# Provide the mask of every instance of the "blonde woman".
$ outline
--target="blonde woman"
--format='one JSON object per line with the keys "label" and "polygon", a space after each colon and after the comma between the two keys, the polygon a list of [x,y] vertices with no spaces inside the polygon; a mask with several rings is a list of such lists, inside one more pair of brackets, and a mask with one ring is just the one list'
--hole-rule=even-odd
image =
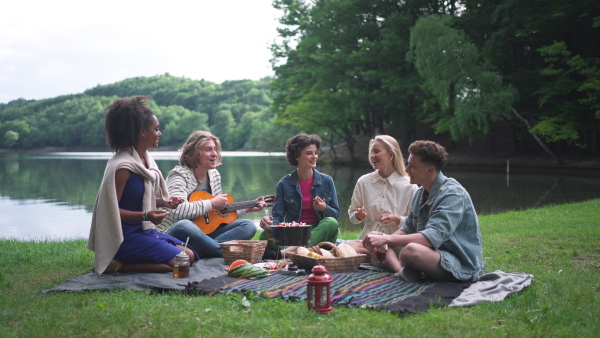
{"label": "blonde woman", "polygon": [[356,184],[348,211],[350,221],[355,224],[363,223],[364,227],[358,240],[349,241],[345,243],[352,245],[357,252],[368,254],[368,262],[373,256],[373,252],[366,251],[361,242],[367,234],[374,231],[386,234],[392,234],[400,228],[409,213],[412,199],[418,187],[411,183],[406,171],[402,154],[399,144],[393,137],[386,135],[379,135],[370,140],[369,151],[369,161],[374,171],[359,178]]}

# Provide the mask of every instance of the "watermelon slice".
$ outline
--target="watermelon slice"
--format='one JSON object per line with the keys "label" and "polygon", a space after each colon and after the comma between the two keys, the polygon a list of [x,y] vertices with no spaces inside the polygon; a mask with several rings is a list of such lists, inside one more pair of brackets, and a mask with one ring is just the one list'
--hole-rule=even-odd
{"label": "watermelon slice", "polygon": [[249,262],[245,260],[236,260],[227,268],[224,269],[228,271],[229,271],[234,268],[241,265],[245,264],[249,264]]}

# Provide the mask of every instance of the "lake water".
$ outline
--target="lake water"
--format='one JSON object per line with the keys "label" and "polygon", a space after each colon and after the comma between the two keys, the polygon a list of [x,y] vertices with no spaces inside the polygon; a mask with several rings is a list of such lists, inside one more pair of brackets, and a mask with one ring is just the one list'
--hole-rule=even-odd
{"label": "lake water", "polygon": [[[106,162],[112,155],[108,152],[82,153],[0,153],[0,237],[27,240],[88,238],[91,220],[91,212],[103,174]],[[544,175],[511,174],[509,178],[506,174],[479,172],[470,172],[447,170],[445,174],[456,179],[468,189],[479,215],[538,207],[549,204],[556,204],[600,198],[600,178]],[[252,200],[261,195],[274,194],[275,186],[281,177],[293,170],[281,153],[224,152],[223,165],[218,167],[223,179],[223,190],[231,194],[236,201]],[[370,167],[330,166],[319,165],[318,169],[334,178],[342,213],[340,219],[341,227],[350,230],[359,230],[363,226],[351,224],[348,220],[347,211],[356,180],[362,175],[371,171]],[[164,176],[177,164],[179,154],[175,152],[156,152],[152,152]],[[249,213],[244,218],[258,220],[263,213]]]}

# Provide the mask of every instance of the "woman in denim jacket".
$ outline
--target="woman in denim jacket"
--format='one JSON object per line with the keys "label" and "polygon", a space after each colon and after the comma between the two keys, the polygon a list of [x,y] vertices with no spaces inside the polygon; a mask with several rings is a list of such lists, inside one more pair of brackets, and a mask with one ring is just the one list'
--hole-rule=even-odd
{"label": "woman in denim jacket", "polygon": [[411,183],[421,185],[414,197],[409,215],[402,227],[392,235],[382,235],[368,234],[363,243],[365,247],[377,250],[387,244],[395,250],[388,250],[385,259],[386,268],[398,273],[399,278],[409,281],[418,282],[425,277],[436,280],[459,281],[477,281],[484,271],[481,232],[476,212],[468,192],[455,179],[444,176],[441,171],[447,160],[447,154],[443,146],[431,141],[415,141],[408,148],[410,154],[406,169]]}
{"label": "woman in denim jacket", "polygon": [[[316,166],[321,143],[320,137],[316,135],[299,134],[287,140],[286,145],[286,158],[292,167],[297,169],[284,177],[277,183],[272,220],[275,225],[285,222],[303,222],[312,225],[310,247],[325,241],[335,243],[338,233],[338,225],[337,218],[341,215],[333,179],[331,177],[316,170]],[[277,258],[283,253],[294,253],[298,247],[290,247],[279,253],[273,242],[269,241],[268,249],[264,258]],[[269,222],[269,218],[263,217],[260,225],[264,230]],[[260,236],[261,240],[267,240],[267,235],[264,231]]]}

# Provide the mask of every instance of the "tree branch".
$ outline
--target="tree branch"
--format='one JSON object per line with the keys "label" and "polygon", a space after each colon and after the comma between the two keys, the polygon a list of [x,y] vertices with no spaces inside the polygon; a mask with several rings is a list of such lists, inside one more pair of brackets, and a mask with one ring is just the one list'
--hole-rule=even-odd
{"label": "tree branch", "polygon": [[518,113],[515,109],[511,107],[511,112],[520,120],[524,123],[527,129],[534,138],[538,143],[549,155],[553,157],[554,161],[559,164],[563,164],[564,162],[555,155],[535,133],[531,133],[531,126],[529,122]]}

